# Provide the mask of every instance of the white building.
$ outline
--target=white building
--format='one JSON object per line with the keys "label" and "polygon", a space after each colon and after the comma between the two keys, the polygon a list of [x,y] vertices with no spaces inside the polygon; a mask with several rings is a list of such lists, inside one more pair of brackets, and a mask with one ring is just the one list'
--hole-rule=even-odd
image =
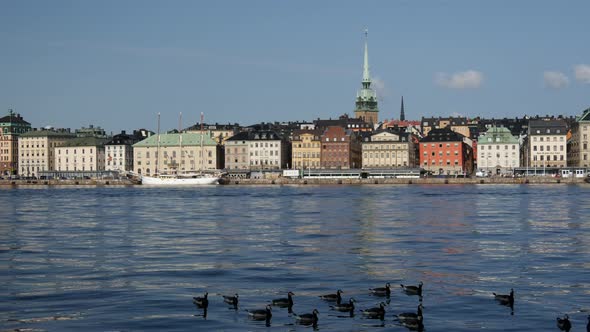
{"label": "white building", "polygon": [[403,133],[399,133],[390,129],[386,129],[377,132],[369,137],[365,137],[362,143],[362,168],[383,168],[416,167],[416,147],[410,138],[410,134]]}
{"label": "white building", "polygon": [[571,127],[571,137],[568,143],[568,157],[567,155],[568,166],[575,167],[590,167],[590,145],[589,147],[590,139],[589,140],[590,133],[590,108],[587,108]]}
{"label": "white building", "polygon": [[167,134],[153,135],[133,145],[134,163],[133,170],[137,173],[146,175],[165,174],[171,174],[202,171],[213,170],[218,169],[220,164],[218,146],[216,142],[206,134],[188,133],[171,133]]}
{"label": "white building", "polygon": [[243,132],[229,138],[226,142],[226,149],[225,154],[226,168],[231,169],[279,169],[286,168],[290,157],[288,144],[275,131],[255,131],[253,132]]}
{"label": "white building", "polygon": [[55,148],[63,145],[76,136],[68,131],[60,130],[34,130],[23,134],[18,138],[19,152],[20,156],[19,159],[18,172],[21,176],[32,177],[38,177],[40,172],[47,171],[51,171],[55,170]]}
{"label": "white building", "polygon": [[55,153],[54,158],[56,171],[105,171],[105,151],[104,144],[106,143],[106,139],[91,137],[79,137],[67,141],[63,146],[55,147]]}
{"label": "white building", "polygon": [[492,126],[485,132],[480,135],[478,139],[477,150],[477,155],[478,169],[489,173],[498,175],[503,174],[512,174],[514,169],[520,166],[520,148],[519,139],[511,134],[510,130],[502,126]]}
{"label": "white building", "polygon": [[123,130],[121,134],[115,135],[110,141],[105,144],[105,170],[110,171],[133,171],[133,144],[137,143],[140,139],[134,135],[129,135]]}
{"label": "white building", "polygon": [[527,152],[528,165],[523,166],[539,168],[546,167],[567,167],[567,152],[566,145],[567,127],[564,120],[530,120],[529,125],[528,139],[526,152]]}

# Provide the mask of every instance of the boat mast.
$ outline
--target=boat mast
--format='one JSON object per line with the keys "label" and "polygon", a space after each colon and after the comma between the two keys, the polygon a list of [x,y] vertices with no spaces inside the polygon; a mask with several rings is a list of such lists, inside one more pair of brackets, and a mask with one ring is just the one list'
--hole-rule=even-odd
{"label": "boat mast", "polygon": [[180,173],[182,165],[182,160],[183,162],[182,155],[182,112],[180,112],[179,119],[179,143],[180,155],[179,159],[180,161],[178,166],[177,167],[177,175]]}
{"label": "boat mast", "polygon": [[203,120],[204,116],[203,112],[201,112],[200,119],[200,141],[201,159],[201,163],[200,170],[201,174],[204,168],[203,164],[204,162],[203,143]]}
{"label": "boat mast", "polygon": [[155,173],[157,177],[159,174],[159,167],[160,141],[160,114],[158,111],[157,133],[158,137],[157,138],[157,142],[156,161],[156,168]]}

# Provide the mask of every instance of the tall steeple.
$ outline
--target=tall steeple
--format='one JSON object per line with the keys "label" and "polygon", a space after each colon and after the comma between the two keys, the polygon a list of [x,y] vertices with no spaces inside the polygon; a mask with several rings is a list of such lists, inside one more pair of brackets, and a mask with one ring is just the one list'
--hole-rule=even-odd
{"label": "tall steeple", "polygon": [[355,113],[355,117],[364,119],[366,122],[374,124],[378,123],[378,112],[377,97],[375,92],[371,87],[371,81],[369,68],[368,51],[368,31],[366,28],[365,33],[364,60],[363,65],[362,89],[357,93]]}
{"label": "tall steeple", "polygon": [[405,121],[405,115],[404,106],[403,95],[401,98],[401,106],[400,117],[400,121]]}

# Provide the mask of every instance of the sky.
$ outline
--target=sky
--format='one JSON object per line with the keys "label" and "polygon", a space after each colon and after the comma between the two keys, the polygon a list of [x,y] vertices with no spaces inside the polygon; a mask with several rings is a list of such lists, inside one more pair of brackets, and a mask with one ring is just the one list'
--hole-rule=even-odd
{"label": "sky", "polygon": [[112,132],[142,128],[157,130],[157,114],[161,113],[161,130],[178,128],[182,112],[182,128],[197,123],[203,111],[206,123],[236,123],[247,125],[263,122],[294,121],[335,118],[343,114],[354,115],[354,100],[361,85],[365,28],[368,34],[370,72],[379,100],[379,119],[399,119],[401,96],[404,100],[406,118],[415,120],[433,116],[455,116],[497,118],[531,115],[580,115],[590,104],[590,1],[501,0],[497,1],[293,1],[279,0],[153,1],[145,0],[61,1],[0,0],[0,117],[12,109],[35,127],[81,128],[91,124]]}

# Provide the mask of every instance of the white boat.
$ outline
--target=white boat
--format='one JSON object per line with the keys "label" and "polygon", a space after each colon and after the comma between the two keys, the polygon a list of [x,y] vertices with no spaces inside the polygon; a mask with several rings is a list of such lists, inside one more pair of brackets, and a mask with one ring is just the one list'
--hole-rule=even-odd
{"label": "white boat", "polygon": [[204,174],[194,174],[190,175],[170,175],[150,176],[146,176],[142,175],[141,180],[143,185],[175,186],[186,185],[213,185],[219,183],[220,177],[212,175]]}

